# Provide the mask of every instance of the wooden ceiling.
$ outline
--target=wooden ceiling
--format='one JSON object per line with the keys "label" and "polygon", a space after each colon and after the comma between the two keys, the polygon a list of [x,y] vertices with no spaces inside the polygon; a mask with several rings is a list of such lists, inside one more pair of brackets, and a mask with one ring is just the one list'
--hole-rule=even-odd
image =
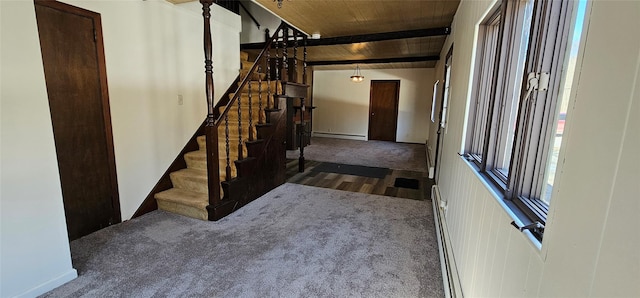
{"label": "wooden ceiling", "polygon": [[[450,26],[460,0],[332,0],[328,1],[316,0],[284,0],[281,8],[277,8],[277,2],[273,0],[254,0],[292,25],[309,34],[319,33],[322,38],[348,36],[446,27]],[[441,36],[410,38],[348,44],[309,47],[309,61],[332,61],[432,56],[439,56],[447,36]],[[435,61],[405,62],[390,64],[378,63],[370,65],[360,64],[360,68],[391,68],[434,67]],[[354,68],[348,65],[325,65],[317,68],[326,69],[337,69]]]}

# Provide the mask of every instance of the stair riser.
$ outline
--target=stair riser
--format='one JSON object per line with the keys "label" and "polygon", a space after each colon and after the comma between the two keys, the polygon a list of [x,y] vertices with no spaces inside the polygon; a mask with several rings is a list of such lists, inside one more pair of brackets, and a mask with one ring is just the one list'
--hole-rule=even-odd
{"label": "stair riser", "polygon": [[[253,80],[264,80],[266,77],[267,76],[263,73],[254,73],[256,72],[252,73],[251,78]],[[249,69],[241,69],[240,72],[240,79],[243,80],[247,76],[248,70]]]}
{"label": "stair riser", "polygon": [[206,147],[206,137],[204,136],[198,136],[197,138],[197,142],[200,150],[204,150]]}
{"label": "stair riser", "polygon": [[[260,92],[262,92],[264,97],[268,95],[268,91],[271,91],[271,94],[275,93],[276,90],[282,90],[281,84],[276,81],[269,81],[271,82],[265,81],[259,80],[261,81],[252,81],[246,84],[240,92],[248,95],[249,84],[251,87],[252,95],[256,95]],[[240,86],[241,82],[237,84]]]}
{"label": "stair riser", "polygon": [[157,199],[158,208],[165,211],[178,214],[189,217],[204,220],[208,220],[208,213],[206,209],[202,210],[197,208],[180,204],[173,202],[168,202],[163,200]]}
{"label": "stair riser", "polygon": [[[238,181],[248,181],[246,176],[251,174],[259,159],[252,157],[248,158],[248,152],[258,155],[263,153],[265,144],[262,140],[258,140],[258,130],[268,138],[273,130],[267,125],[256,127],[259,122],[268,123],[268,119],[275,114],[264,110],[275,107],[274,102],[282,100],[273,95],[282,92],[284,86],[278,81],[265,81],[266,77],[264,73],[253,72],[249,77],[251,81],[241,89],[237,101],[230,108],[228,112],[228,134],[225,135],[225,121],[217,128],[218,154],[217,168],[222,185],[238,185]],[[159,209],[191,217],[205,220],[210,219],[214,220],[233,211],[237,207],[238,202],[245,204],[247,199],[231,201],[210,205],[208,194],[209,189],[207,173],[207,139],[203,136],[198,136],[197,141],[200,150],[187,153],[183,156],[188,168],[171,173],[170,178],[173,188],[155,194]],[[240,74],[243,81],[248,74],[248,70],[254,67],[254,61],[249,61],[249,55],[245,52],[240,52],[241,66]],[[250,191],[254,186],[244,186],[234,189],[237,197],[242,191]],[[225,193],[228,189],[221,188],[220,195],[229,198],[234,194]],[[251,133],[255,142],[247,142],[249,133]],[[264,191],[260,188],[257,192],[253,189],[252,197]],[[249,89],[251,89],[251,106],[249,102]],[[229,165],[229,177],[227,177],[227,161]],[[229,151],[227,153],[226,142],[228,142]],[[240,175],[239,171],[244,172],[244,176]],[[262,183],[252,182],[252,185]]]}
{"label": "stair riser", "polygon": [[[184,157],[187,164],[187,168],[201,170],[206,171],[207,169],[206,155],[202,154],[199,155],[187,154]],[[224,181],[226,169],[226,154],[224,140],[219,143],[218,151],[219,150],[220,179]],[[232,167],[232,177],[237,176],[235,167],[233,163],[234,160],[237,160],[238,155],[237,152],[237,140],[234,142],[230,142],[230,163]],[[248,156],[248,149],[243,147],[243,156]],[[206,151],[206,146],[202,149]]]}
{"label": "stair riser", "polygon": [[[273,96],[276,95],[275,90],[276,89],[271,89],[271,96],[267,91],[269,90],[264,89],[260,93],[256,88],[255,91],[252,87],[252,92],[251,97],[253,102],[258,102],[259,98],[261,97],[264,103],[269,98],[271,98],[271,102],[273,102]],[[249,96],[248,92],[244,92],[240,94],[239,99],[244,103],[248,103],[248,100]],[[230,93],[228,97],[229,99],[233,99],[235,97],[235,93]]]}
{"label": "stair riser", "polygon": [[191,154],[185,154],[184,156],[184,160],[187,164],[187,168],[201,170],[206,170],[207,168],[207,156],[204,154],[199,155]]}
{"label": "stair riser", "polygon": [[179,175],[178,172],[170,173],[170,177],[174,188],[178,188],[199,193],[208,194],[208,185],[206,176],[202,178],[198,177],[190,177]]}
{"label": "stair riser", "polygon": [[251,69],[252,65],[253,67],[254,61],[241,61],[241,66],[243,70],[247,70]]}
{"label": "stair riser", "polygon": [[243,61],[248,61],[249,57],[249,54],[246,52],[240,52],[240,60]]}
{"label": "stair riser", "polygon": [[[229,118],[234,117],[237,121],[238,115],[238,113],[237,106],[234,106],[229,109],[228,114]],[[260,111],[258,106],[257,105],[253,105],[251,111],[251,117],[254,119],[258,117],[261,112]],[[247,122],[249,118],[249,108],[243,106],[241,110],[241,113],[243,120],[246,118]],[[220,112],[224,111],[221,107]],[[263,111],[262,113],[263,117],[265,115]],[[222,121],[224,121],[224,117],[222,117]]]}

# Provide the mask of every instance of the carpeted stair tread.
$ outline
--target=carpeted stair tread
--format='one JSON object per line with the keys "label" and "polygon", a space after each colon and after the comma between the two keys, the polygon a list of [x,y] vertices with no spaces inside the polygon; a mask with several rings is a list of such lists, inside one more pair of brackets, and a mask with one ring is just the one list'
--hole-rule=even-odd
{"label": "carpeted stair tread", "polygon": [[248,61],[249,57],[249,54],[246,52],[241,51],[240,54],[240,60],[243,61]]}
{"label": "carpeted stair tread", "polygon": [[187,168],[197,169],[202,170],[206,170],[207,166],[206,159],[206,151],[204,150],[197,150],[199,151],[194,151],[186,153],[184,156],[185,161],[187,165]]}
{"label": "carpeted stair tread", "polygon": [[[241,103],[248,103],[249,95],[248,97],[248,92],[242,92],[239,97],[241,101]],[[257,89],[255,91],[252,86],[252,102],[258,102],[259,100]],[[268,97],[266,88],[265,90],[262,90],[262,99],[265,103]],[[230,93],[229,95],[229,99],[233,99],[236,94],[237,93]],[[276,95],[275,92],[277,90],[273,89],[271,90],[272,94],[272,95]],[[278,89],[279,93],[282,89]],[[232,103],[237,105],[237,102]]]}
{"label": "carpeted stair tread", "polygon": [[207,194],[208,192],[207,174],[206,170],[187,168],[188,169],[183,169],[170,173],[170,177],[174,188],[177,188],[190,191]]}
{"label": "carpeted stair tread", "polygon": [[158,204],[158,208],[170,212],[198,219],[207,220],[208,218],[208,214],[206,208],[208,204],[208,195],[204,194],[176,188],[157,193],[155,196]]}
{"label": "carpeted stair tread", "polygon": [[198,145],[200,150],[205,150],[206,146],[206,137],[205,135],[201,135],[196,138],[197,140]]}
{"label": "carpeted stair tread", "polygon": [[[245,85],[241,91],[244,94],[248,94],[249,84],[251,87],[252,94],[253,94],[257,96],[258,92],[258,91],[262,91],[263,95],[263,99],[266,95],[267,91],[271,91],[271,93],[273,93],[277,90],[281,90],[281,83],[280,85],[278,81],[273,81],[267,82],[266,80],[264,81],[259,82],[257,81],[253,81],[249,82]],[[242,85],[239,81],[238,86]]]}
{"label": "carpeted stair tread", "polygon": [[[253,114],[256,114],[260,112],[260,108],[258,102],[256,101],[257,102],[252,102],[251,109]],[[237,115],[238,111],[237,102],[232,105],[228,111],[230,117],[233,114]],[[247,103],[246,106],[243,102],[241,105],[241,111],[244,117],[244,114],[249,112],[249,107]],[[219,107],[218,111],[221,113],[224,111],[225,107],[223,106]],[[263,110],[264,108],[264,102],[263,104]]]}
{"label": "carpeted stair tread", "polygon": [[[200,170],[201,171],[206,171],[207,167],[206,158],[206,150],[199,150],[186,153],[184,157],[187,165],[188,169]],[[225,145],[222,141],[219,146],[219,159],[220,165],[226,165],[226,160]],[[233,161],[238,156],[237,151],[237,145],[230,144],[230,157]],[[232,170],[232,177],[236,177],[236,170],[233,162],[231,162]],[[220,170],[221,176],[221,181],[225,176],[225,168],[221,166]],[[247,151],[246,146],[243,150],[243,156],[247,156]]]}
{"label": "carpeted stair tread", "polygon": [[[239,160],[238,143],[241,136],[244,143],[248,140],[250,128],[255,139],[257,139],[257,127],[249,127],[249,111],[251,111],[253,124],[256,125],[261,117],[265,121],[267,115],[264,110],[269,106],[268,102],[273,102],[268,100],[267,90],[275,91],[282,89],[281,83],[275,80],[269,82],[265,81],[266,74],[255,72],[249,76],[251,80],[243,88],[239,97],[242,127],[241,132],[238,131],[238,102],[234,102],[228,111],[229,127],[229,132],[226,137],[224,122],[218,128],[218,168],[221,182],[226,180],[226,167],[227,163],[226,140],[229,140],[229,165],[231,169],[231,178],[237,177],[237,169],[234,161]],[[199,219],[207,220],[208,188],[206,136],[202,135],[196,138],[199,150],[185,153],[183,157],[188,167],[169,174],[174,188],[155,194],[160,209]],[[249,53],[240,51],[241,66],[240,75],[241,80],[245,79],[254,62],[249,60]],[[247,160],[248,152],[247,146],[243,145],[241,149],[243,158]],[[249,105],[248,87],[251,86],[251,109]],[[261,98],[263,111],[260,110],[260,98]],[[224,111],[224,107],[220,107],[219,112]],[[261,96],[257,90],[262,90]]]}
{"label": "carpeted stair tread", "polygon": [[[265,73],[261,73],[253,72],[250,78],[253,80],[263,80],[266,78],[266,74]],[[241,69],[240,72],[240,77],[242,81],[247,75],[249,69]]]}
{"label": "carpeted stair tread", "polygon": [[246,69],[247,70],[251,69],[252,65],[253,67],[254,61],[243,61],[245,60],[241,61],[241,65],[242,69]]}

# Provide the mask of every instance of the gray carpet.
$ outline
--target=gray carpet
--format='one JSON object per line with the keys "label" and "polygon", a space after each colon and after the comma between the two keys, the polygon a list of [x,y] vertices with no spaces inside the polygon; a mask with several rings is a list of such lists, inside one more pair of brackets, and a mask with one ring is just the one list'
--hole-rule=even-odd
{"label": "gray carpet", "polygon": [[107,228],[72,242],[71,246],[73,263],[79,274],[78,278],[44,295],[46,297],[145,297],[444,297],[440,268],[438,250],[430,202],[400,199],[291,184],[285,184],[218,222],[205,222],[159,211]]}
{"label": "gray carpet", "polygon": [[[352,140],[318,137],[313,137],[309,146],[305,147],[305,159],[310,160],[355,165],[370,166],[422,172],[427,172],[426,161],[426,150],[424,144],[416,144],[398,143],[382,141],[366,141]],[[292,159],[297,159],[299,155],[298,149],[294,151],[287,151],[287,158]]]}

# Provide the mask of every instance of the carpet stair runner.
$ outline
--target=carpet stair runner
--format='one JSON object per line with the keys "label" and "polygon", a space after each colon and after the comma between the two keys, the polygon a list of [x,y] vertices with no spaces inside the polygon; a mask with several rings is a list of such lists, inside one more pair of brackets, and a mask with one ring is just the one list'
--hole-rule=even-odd
{"label": "carpet stair runner", "polygon": [[[208,190],[206,150],[206,139],[204,135],[197,137],[199,150],[186,153],[184,158],[188,168],[172,172],[170,176],[173,188],[157,193],[155,197],[159,209],[198,219],[207,220]],[[273,107],[273,98],[267,98],[267,92],[268,86],[274,95],[277,89],[282,90],[280,83],[272,80],[270,87],[265,80],[261,85],[256,81],[251,81],[251,116],[253,127],[249,127],[249,83],[241,90],[240,103],[240,109],[241,117],[238,117],[238,106],[237,102],[232,105],[228,111],[229,129],[229,155],[231,171],[231,178],[237,177],[237,171],[234,161],[239,160],[238,147],[238,140],[241,134],[243,142],[249,141],[249,130],[251,130],[255,141],[261,138],[257,127],[268,125],[268,113],[267,106]],[[221,124],[219,128],[218,135],[219,165],[220,181],[226,181],[226,152],[225,125]],[[240,72],[241,80],[246,76],[254,62],[248,61],[248,53],[242,52],[240,54],[242,65]],[[252,73],[252,80],[264,80],[266,76],[264,73]],[[247,145],[245,143],[242,147],[242,155],[244,159],[248,157]],[[260,101],[259,88],[262,92],[262,111],[260,110],[259,99]],[[240,134],[238,127],[238,118],[241,118],[242,133]],[[259,124],[259,119],[263,119],[266,124]],[[219,111],[223,113],[224,105]],[[221,191],[221,196],[225,195]]]}

